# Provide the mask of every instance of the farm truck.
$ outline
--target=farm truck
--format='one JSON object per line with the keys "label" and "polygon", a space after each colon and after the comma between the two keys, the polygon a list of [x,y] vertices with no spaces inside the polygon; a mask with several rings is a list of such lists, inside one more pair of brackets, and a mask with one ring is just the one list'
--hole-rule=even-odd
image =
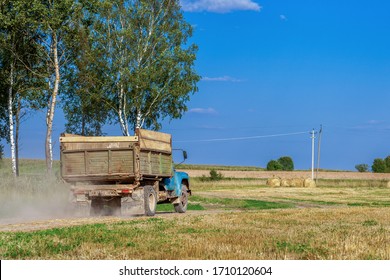
{"label": "farm truck", "polygon": [[[175,211],[181,213],[187,212],[188,198],[191,193],[188,173],[178,172],[173,168],[172,153],[172,140],[170,134],[163,133],[141,129],[137,129],[134,136],[98,136],[88,137],[63,133],[60,138],[61,175],[64,181],[71,185],[71,202],[79,215],[93,215],[144,214],[148,216],[154,216],[156,212],[156,204],[161,203],[169,203],[173,204]],[[184,161],[188,155],[183,151]]]}

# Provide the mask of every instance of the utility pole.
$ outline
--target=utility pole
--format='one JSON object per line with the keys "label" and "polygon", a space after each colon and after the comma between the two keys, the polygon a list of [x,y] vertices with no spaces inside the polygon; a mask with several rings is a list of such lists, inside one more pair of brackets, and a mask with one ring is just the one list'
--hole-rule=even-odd
{"label": "utility pole", "polygon": [[312,175],[311,177],[313,181],[314,178],[314,146],[315,134],[314,127],[311,132],[312,146],[312,163],[311,167]]}
{"label": "utility pole", "polygon": [[320,128],[318,140],[318,150],[317,154],[318,152],[317,159],[317,165],[316,180],[316,184],[317,182],[320,163],[320,156],[321,146],[322,130],[322,126],[321,124]]}

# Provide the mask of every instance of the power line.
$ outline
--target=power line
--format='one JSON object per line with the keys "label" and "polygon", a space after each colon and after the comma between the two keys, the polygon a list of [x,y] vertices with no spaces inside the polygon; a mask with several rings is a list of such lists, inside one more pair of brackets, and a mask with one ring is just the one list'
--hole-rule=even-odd
{"label": "power line", "polygon": [[207,142],[226,141],[234,141],[245,140],[254,139],[265,138],[278,137],[295,135],[304,134],[310,133],[310,131],[307,131],[303,132],[299,132],[280,134],[265,135],[255,136],[244,137],[224,138],[209,139],[195,140],[185,140],[173,141],[179,143],[198,142]]}

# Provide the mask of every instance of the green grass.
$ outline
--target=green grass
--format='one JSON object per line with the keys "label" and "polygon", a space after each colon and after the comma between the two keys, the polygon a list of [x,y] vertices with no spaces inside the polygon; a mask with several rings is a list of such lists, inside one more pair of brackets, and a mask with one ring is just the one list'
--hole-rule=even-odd
{"label": "green grass", "polygon": [[[37,159],[20,159],[19,162],[19,172],[21,176],[41,176],[46,174],[46,165],[45,160]],[[1,160],[0,161],[0,176],[3,176],[12,175],[11,165],[11,161],[9,158],[5,158]],[[53,161],[53,173],[59,176],[60,163],[58,160],[54,160],[56,161]]]}
{"label": "green grass", "polygon": [[242,199],[220,198],[208,198],[197,196],[191,196],[191,200],[198,203],[205,204],[205,208],[216,206],[231,209],[261,210],[262,209],[280,209],[291,208],[296,207],[292,204],[288,203],[283,203],[266,201],[249,199]]}
{"label": "green grass", "polygon": [[[174,206],[171,204],[158,204],[157,207],[157,212],[175,212],[174,210]],[[201,211],[206,209],[202,206],[203,205],[198,204],[189,203],[187,209],[187,210],[192,211]]]}
{"label": "green grass", "polygon": [[363,202],[349,203],[346,205],[353,207],[390,207],[390,201],[378,201],[376,202]]}
{"label": "green grass", "polygon": [[[124,247],[138,247],[139,242],[130,241],[137,236],[148,235],[147,229],[152,231],[155,233],[163,231],[171,224],[157,218],[151,218],[147,220],[124,222],[112,225],[102,224],[98,224],[45,230],[34,232],[0,233],[0,257],[6,259],[28,259],[32,257],[37,259],[49,257],[53,259],[61,258],[71,252],[73,253],[84,243],[89,243],[95,246],[111,246],[119,250]],[[122,240],[126,240],[125,244]],[[143,229],[144,226],[148,227]]]}

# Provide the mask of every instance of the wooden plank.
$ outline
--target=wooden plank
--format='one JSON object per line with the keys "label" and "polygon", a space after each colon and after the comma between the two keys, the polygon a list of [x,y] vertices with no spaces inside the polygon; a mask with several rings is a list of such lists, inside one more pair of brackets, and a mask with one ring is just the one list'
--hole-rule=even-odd
{"label": "wooden plank", "polygon": [[63,164],[62,166],[64,175],[69,175],[76,174],[80,175],[80,174],[84,175],[85,173],[85,160],[84,153],[72,153],[70,154],[62,154]]}
{"label": "wooden plank", "polygon": [[137,142],[101,142],[97,143],[91,142],[84,143],[86,142],[77,142],[73,143],[61,143],[61,149],[62,151],[71,152],[83,150],[89,150],[87,151],[96,150],[117,150],[132,149],[133,147]]}
{"label": "wooden plank", "polygon": [[88,165],[88,174],[101,174],[108,173],[108,151],[97,151],[95,152],[88,152],[88,161],[87,159]]}
{"label": "wooden plank", "polygon": [[134,154],[132,150],[128,150],[126,151],[111,151],[112,157],[110,161],[111,165],[111,173],[123,173],[125,172],[134,173]]}
{"label": "wooden plank", "polygon": [[72,136],[70,137],[60,137],[60,142],[63,143],[93,143],[120,142],[137,142],[139,137],[135,136],[95,136],[91,137],[79,136]]}
{"label": "wooden plank", "polygon": [[171,136],[170,134],[153,131],[152,131],[140,129],[137,130],[137,134],[139,137],[139,141],[141,150],[149,150],[154,151],[171,154],[172,153]]}
{"label": "wooden plank", "polygon": [[142,139],[141,137],[140,142],[140,146],[141,150],[151,150],[169,154],[172,153],[171,144],[169,143],[161,142],[152,140]]}
{"label": "wooden plank", "polygon": [[66,133],[62,133],[61,136],[64,137],[83,137],[83,136],[75,134]]}
{"label": "wooden plank", "polygon": [[138,132],[137,131],[139,137],[143,139],[153,140],[170,144],[171,142],[171,134],[164,133],[160,132],[142,129],[139,129]]}
{"label": "wooden plank", "polygon": [[97,181],[102,182],[107,182],[109,181],[118,183],[119,182],[133,182],[135,177],[134,174],[124,173],[116,173],[114,174],[109,174],[111,175],[103,174],[83,175],[64,175],[63,178],[68,182],[93,182]]}
{"label": "wooden plank", "polygon": [[140,173],[143,175],[170,177],[172,174],[172,156],[167,154],[152,152],[142,151],[140,154],[140,164],[141,168]]}

